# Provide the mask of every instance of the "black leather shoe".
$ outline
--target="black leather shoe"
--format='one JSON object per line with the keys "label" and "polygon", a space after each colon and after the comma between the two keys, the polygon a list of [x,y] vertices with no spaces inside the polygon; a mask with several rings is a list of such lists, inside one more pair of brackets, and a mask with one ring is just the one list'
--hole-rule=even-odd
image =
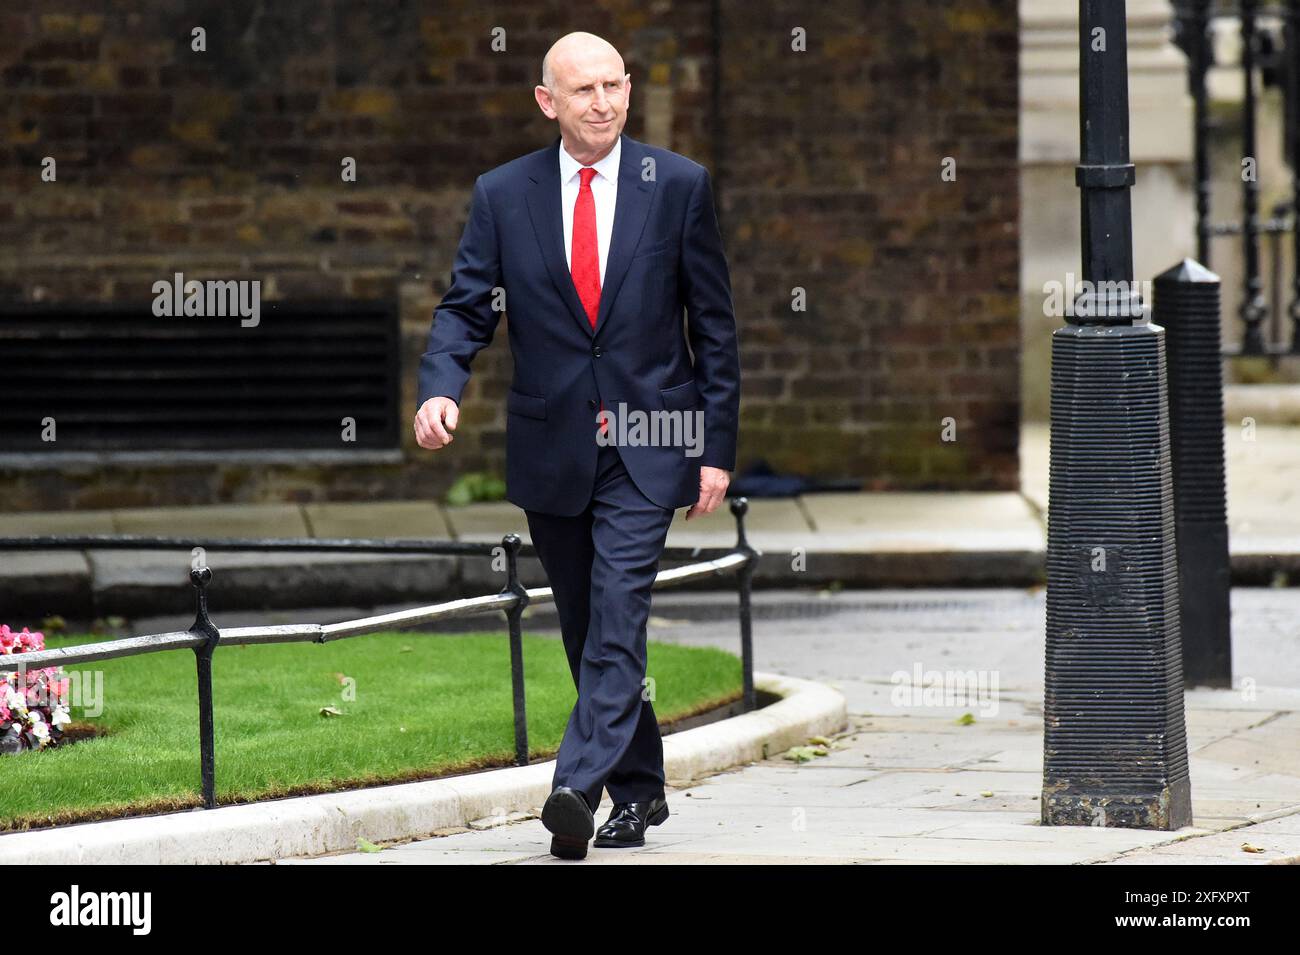
{"label": "black leather shoe", "polygon": [[557,857],[568,859],[584,859],[588,850],[588,842],[594,831],[594,814],[584,795],[577,790],[567,786],[559,786],[551,794],[543,807],[541,818],[544,826],[553,834],[550,852]]}
{"label": "black leather shoe", "polygon": [[608,819],[597,831],[594,847],[642,847],[645,842],[644,836],[647,825],[661,825],[670,816],[665,797],[659,797],[649,801],[630,803],[615,803]]}

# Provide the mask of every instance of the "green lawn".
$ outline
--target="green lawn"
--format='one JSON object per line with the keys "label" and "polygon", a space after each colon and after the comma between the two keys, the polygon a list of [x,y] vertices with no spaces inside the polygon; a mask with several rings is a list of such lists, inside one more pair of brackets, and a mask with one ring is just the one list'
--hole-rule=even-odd
{"label": "green lawn", "polygon": [[[213,660],[217,796],[220,804],[426,778],[514,762],[508,641],[504,633],[445,635],[406,632],[371,635],[328,643],[218,647]],[[106,733],[45,751],[0,757],[0,831],[201,806],[194,652],[185,649],[66,668],[103,672],[103,713],[92,719],[73,706],[74,727],[92,724]],[[654,706],[661,723],[740,698],[740,659],[717,649],[684,647],[650,641],[648,675],[654,679]],[[554,755],[576,696],[560,639],[524,636],[529,749],[534,759]],[[93,642],[92,637],[47,638],[47,647]],[[347,699],[342,675],[355,681],[355,699]],[[324,717],[321,707],[335,707],[344,715]]]}

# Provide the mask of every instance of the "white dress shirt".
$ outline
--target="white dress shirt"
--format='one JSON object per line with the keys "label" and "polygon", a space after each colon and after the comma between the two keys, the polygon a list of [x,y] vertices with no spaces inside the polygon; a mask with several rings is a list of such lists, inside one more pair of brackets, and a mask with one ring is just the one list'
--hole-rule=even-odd
{"label": "white dress shirt", "polygon": [[[621,148],[621,135],[608,154],[592,166],[598,173],[590,180],[595,208],[600,278],[603,289],[615,209]],[[572,270],[572,243],[574,211],[581,184],[580,170],[584,167],[569,154],[561,141],[559,149],[559,160],[564,237],[564,246],[567,263]]]}

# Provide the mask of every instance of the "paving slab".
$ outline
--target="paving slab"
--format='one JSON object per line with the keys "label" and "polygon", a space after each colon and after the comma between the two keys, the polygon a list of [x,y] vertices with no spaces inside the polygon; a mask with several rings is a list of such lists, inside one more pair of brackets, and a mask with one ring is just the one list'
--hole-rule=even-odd
{"label": "paving slab", "polygon": [[118,533],[114,519],[114,514],[111,510],[85,511],[8,513],[0,513],[0,537],[37,536],[58,535],[62,536],[107,535]]}
{"label": "paving slab", "polygon": [[306,537],[310,535],[301,507],[295,504],[230,504],[210,506],[119,509],[113,512],[116,532],[122,534],[168,536],[200,536],[220,538],[265,537]]}
{"label": "paving slab", "polygon": [[512,503],[502,500],[498,502],[479,502],[457,507],[446,507],[442,513],[456,540],[499,543],[506,533],[516,533],[526,542],[531,542],[525,512]]}
{"label": "paving slab", "polygon": [[[749,498],[744,523],[748,542],[758,550],[785,551],[794,547],[815,548],[816,535],[807,518],[800,498]],[[732,547],[736,542],[736,520],[730,509],[730,500],[725,501],[711,513],[686,520],[687,508],[678,509],[670,526],[667,541],[668,546],[693,547]]]}
{"label": "paving slab", "polygon": [[1045,530],[1034,510],[1019,493],[939,492],[878,492],[874,493],[830,493],[804,496],[801,500],[815,528],[818,549],[850,552],[1042,551],[1045,546]]}
{"label": "paving slab", "polygon": [[[1300,864],[1300,815],[1291,815],[1279,819],[1260,822],[1252,825],[1190,839],[1125,851],[1122,856],[1108,861],[1112,864],[1132,865],[1137,864],[1190,864],[1223,865]],[[1248,846],[1257,851],[1248,851],[1242,846]]]}
{"label": "paving slab", "polygon": [[312,503],[301,505],[310,536],[318,538],[426,538],[438,540],[451,540],[451,530],[441,506],[434,502],[412,501],[358,503]]}

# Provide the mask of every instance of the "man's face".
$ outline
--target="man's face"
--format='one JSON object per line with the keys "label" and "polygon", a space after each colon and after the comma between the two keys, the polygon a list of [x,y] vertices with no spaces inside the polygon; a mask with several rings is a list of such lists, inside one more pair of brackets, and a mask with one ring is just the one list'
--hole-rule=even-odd
{"label": "man's face", "polygon": [[566,147],[579,159],[602,155],[610,149],[621,134],[626,122],[631,84],[630,75],[622,73],[622,63],[615,53],[597,50],[590,54],[559,58],[553,67],[555,89],[551,91],[544,86],[537,86],[537,99],[544,113],[558,121]]}

